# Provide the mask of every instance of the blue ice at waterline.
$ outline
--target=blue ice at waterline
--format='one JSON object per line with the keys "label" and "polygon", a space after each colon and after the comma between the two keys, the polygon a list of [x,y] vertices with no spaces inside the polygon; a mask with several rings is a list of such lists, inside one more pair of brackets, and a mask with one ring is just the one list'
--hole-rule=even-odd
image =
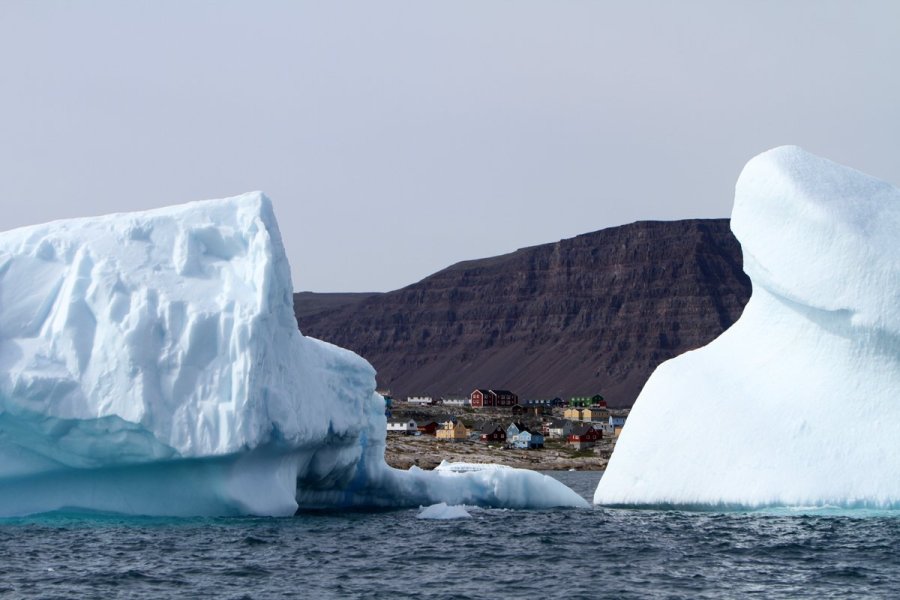
{"label": "blue ice at waterline", "polygon": [[60,221],[0,233],[0,518],[66,509],[163,516],[292,515],[299,508],[420,506],[438,503],[527,508],[588,505],[583,498],[550,477],[524,470],[427,471],[390,469],[384,462],[385,424],[383,400],[375,392],[374,369],[354,353],[300,334],[294,320],[290,272],[272,205],[263,194],[253,193],[229,199],[200,202],[139,213]]}

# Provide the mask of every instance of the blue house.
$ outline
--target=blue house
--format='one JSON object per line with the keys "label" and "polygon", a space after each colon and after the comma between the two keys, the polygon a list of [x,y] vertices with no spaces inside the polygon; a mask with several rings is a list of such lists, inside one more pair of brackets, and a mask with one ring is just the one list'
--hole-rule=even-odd
{"label": "blue house", "polygon": [[626,416],[614,416],[610,415],[608,420],[610,428],[623,427],[626,421]]}
{"label": "blue house", "polygon": [[520,422],[512,422],[506,429],[506,440],[512,440],[522,431],[526,430],[526,427]]}
{"label": "blue house", "polygon": [[544,437],[542,434],[530,431],[526,429],[516,435],[512,442],[513,448],[526,449],[532,449],[543,448],[544,444]]}

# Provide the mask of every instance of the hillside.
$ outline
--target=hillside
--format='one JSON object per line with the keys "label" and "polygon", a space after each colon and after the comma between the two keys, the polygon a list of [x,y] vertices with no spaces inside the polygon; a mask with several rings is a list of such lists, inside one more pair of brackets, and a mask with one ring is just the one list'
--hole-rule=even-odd
{"label": "hillside", "polygon": [[378,371],[378,384],[397,395],[467,395],[475,386],[512,389],[525,398],[604,394],[612,406],[630,406],[653,369],[662,361],[710,342],[738,318],[750,294],[750,282],[743,273],[740,246],[729,230],[728,219],[637,223],[611,228],[548,244],[521,249],[507,255],[457,263],[407,287],[387,293],[337,294],[296,293],[295,310],[303,333],[347,347],[367,358]]}

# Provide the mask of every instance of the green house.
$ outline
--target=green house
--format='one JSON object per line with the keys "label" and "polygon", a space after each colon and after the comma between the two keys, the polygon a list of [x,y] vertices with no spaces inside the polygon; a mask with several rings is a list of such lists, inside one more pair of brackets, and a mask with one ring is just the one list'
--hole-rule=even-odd
{"label": "green house", "polygon": [[569,403],[569,407],[586,407],[599,404],[604,401],[604,397],[598,393],[592,396],[575,396],[570,398]]}

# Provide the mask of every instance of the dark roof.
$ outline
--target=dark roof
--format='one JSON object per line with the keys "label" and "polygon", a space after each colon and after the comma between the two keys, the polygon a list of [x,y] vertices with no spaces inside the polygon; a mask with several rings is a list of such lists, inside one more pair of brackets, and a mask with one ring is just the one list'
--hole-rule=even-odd
{"label": "dark roof", "polygon": [[514,393],[508,390],[498,389],[493,389],[495,390],[490,390],[499,395],[500,394],[515,395]]}
{"label": "dark roof", "polygon": [[581,425],[573,429],[570,435],[581,436],[586,435],[590,430],[595,429],[590,425]]}
{"label": "dark roof", "polygon": [[472,391],[478,391],[482,393],[483,395],[487,395],[489,394],[491,390],[487,389],[479,388],[475,388],[477,389]]}
{"label": "dark roof", "polygon": [[505,432],[505,431],[499,424],[493,423],[485,423],[481,429],[481,433],[486,434],[490,434],[495,432],[498,428]]}

